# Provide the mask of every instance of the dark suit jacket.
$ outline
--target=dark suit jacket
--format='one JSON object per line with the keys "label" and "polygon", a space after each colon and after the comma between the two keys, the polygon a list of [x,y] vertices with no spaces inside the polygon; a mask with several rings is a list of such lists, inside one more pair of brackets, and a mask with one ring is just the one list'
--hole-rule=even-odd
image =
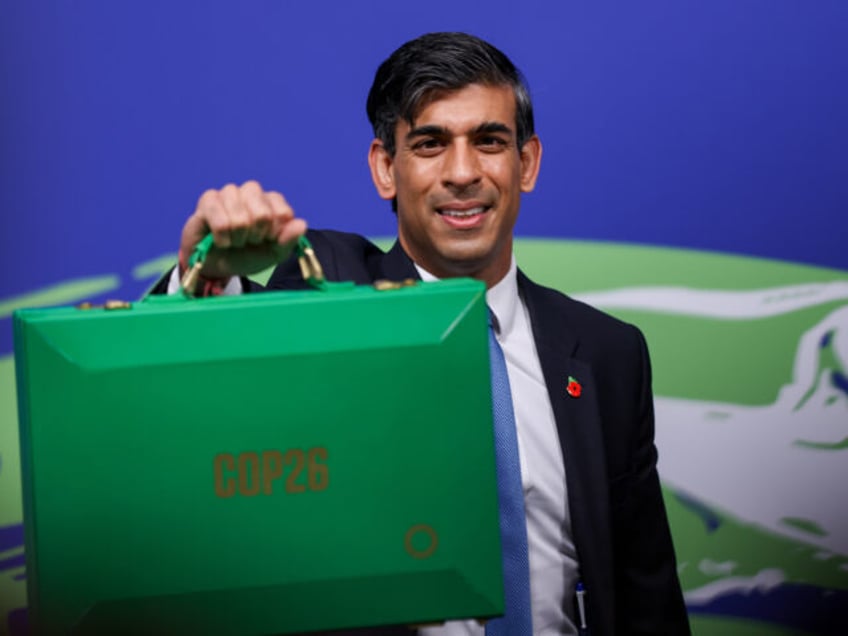
{"label": "dark suit jacket", "polygon": [[[654,421],[650,363],[645,341],[638,329],[556,291],[535,284],[519,271],[518,288],[529,311],[533,332],[555,419],[564,459],[569,507],[581,576],[587,591],[588,619],[591,636],[642,634],[689,635],[688,621],[676,571],[676,562],[656,469],[657,453],[654,443]],[[309,231],[309,237],[328,279],[370,284],[379,279],[399,280],[418,277],[416,268],[397,242],[387,254],[361,236],[331,231]],[[302,289],[306,287],[296,261],[292,258],[278,266],[267,283],[269,289]],[[570,375],[583,385],[580,398],[570,398],[565,389]],[[382,635],[411,633],[405,628],[356,631]],[[153,290],[154,294],[167,291],[167,276]],[[257,291],[263,288],[244,279],[246,289]]]}
{"label": "dark suit jacket", "polygon": [[[582,580],[587,590],[588,620],[592,636],[631,634],[689,634],[688,622],[676,570],[676,562],[656,469],[657,453],[654,443],[654,421],[650,363],[645,341],[640,330],[553,290],[535,284],[519,271],[518,288],[529,311],[533,332],[555,418],[564,459],[570,513]],[[368,284],[380,279],[418,278],[416,268],[397,242],[387,254],[359,235],[311,230],[308,235],[328,279]],[[287,289],[304,287],[296,261],[292,259],[280,265],[269,279],[268,288]],[[565,390],[569,376],[579,379],[583,389],[579,399],[571,398]]]}

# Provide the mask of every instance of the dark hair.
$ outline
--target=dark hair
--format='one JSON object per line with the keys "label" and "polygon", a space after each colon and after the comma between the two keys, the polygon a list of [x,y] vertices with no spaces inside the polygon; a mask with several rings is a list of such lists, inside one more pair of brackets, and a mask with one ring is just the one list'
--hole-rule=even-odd
{"label": "dark hair", "polygon": [[419,109],[441,92],[460,89],[471,84],[480,84],[496,86],[510,86],[514,91],[516,103],[516,134],[519,149],[534,134],[534,126],[532,105],[525,79],[505,54],[490,44],[472,35],[456,32],[428,33],[404,44],[379,66],[369,93],[366,108],[375,135],[392,156],[395,152],[395,131],[398,120],[402,117],[411,125]]}

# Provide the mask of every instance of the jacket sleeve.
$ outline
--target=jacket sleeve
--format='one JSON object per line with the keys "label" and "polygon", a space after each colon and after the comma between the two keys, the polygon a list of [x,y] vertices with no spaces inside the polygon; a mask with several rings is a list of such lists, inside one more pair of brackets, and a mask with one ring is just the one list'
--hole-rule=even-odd
{"label": "jacket sleeve", "polygon": [[690,633],[685,605],[677,573],[677,565],[657,470],[658,453],[653,439],[655,429],[650,360],[644,338],[638,329],[634,329],[638,340],[638,371],[640,375],[633,435],[631,439],[629,470],[611,484],[611,519],[614,559],[616,634],[654,634],[685,635]]}

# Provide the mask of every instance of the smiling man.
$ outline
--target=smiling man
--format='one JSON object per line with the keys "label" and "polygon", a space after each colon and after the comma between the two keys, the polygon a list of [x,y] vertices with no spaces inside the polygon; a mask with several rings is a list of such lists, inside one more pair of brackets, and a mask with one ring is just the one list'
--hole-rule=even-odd
{"label": "smiling man", "polygon": [[[367,111],[375,133],[367,158],[378,194],[391,202],[397,214],[398,240],[386,254],[358,234],[310,230],[309,237],[329,278],[367,284],[379,279],[473,277],[485,282],[497,340],[505,356],[520,463],[514,475],[522,505],[520,554],[505,555],[519,562],[519,576],[528,581],[515,602],[507,592],[507,617],[487,624],[486,634],[577,634],[582,620],[576,602],[578,583],[586,592],[586,617],[592,636],[620,634],[687,634],[689,629],[656,468],[650,365],[645,341],[638,329],[527,279],[517,267],[511,246],[522,194],[534,189],[543,150],[534,130],[532,104],[520,73],[504,54],[479,38],[459,33],[433,33],[404,44],[379,67],[368,98]],[[259,288],[241,277],[257,272],[285,258],[306,227],[279,193],[265,191],[255,181],[205,192],[183,230],[179,259],[184,265],[197,243],[211,230],[216,244],[203,266],[205,293]],[[279,265],[267,284],[271,289],[303,286],[296,263],[290,259]],[[485,629],[473,622],[458,622],[424,630],[428,635],[483,634]],[[170,290],[178,287],[178,271],[170,278]]]}
{"label": "smiling man", "polygon": [[537,136],[519,139],[516,123],[516,99],[512,86],[474,84],[432,97],[428,103],[422,104],[411,122],[401,118],[394,132],[395,149],[386,140],[376,139],[371,144],[369,162],[377,190],[383,198],[396,199],[398,212],[398,235],[401,246],[414,262],[437,277],[470,276],[483,280],[490,288],[505,276],[511,263],[513,229],[518,213],[521,193],[531,191],[535,184],[541,156],[541,145]]}

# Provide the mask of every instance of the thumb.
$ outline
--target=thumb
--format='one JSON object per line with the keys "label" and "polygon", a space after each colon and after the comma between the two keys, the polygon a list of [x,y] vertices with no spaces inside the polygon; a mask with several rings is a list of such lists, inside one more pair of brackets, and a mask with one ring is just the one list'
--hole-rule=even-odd
{"label": "thumb", "polygon": [[209,227],[201,218],[196,215],[192,215],[186,222],[182,231],[178,257],[181,268],[185,268],[191,255],[199,243],[209,232]]}

